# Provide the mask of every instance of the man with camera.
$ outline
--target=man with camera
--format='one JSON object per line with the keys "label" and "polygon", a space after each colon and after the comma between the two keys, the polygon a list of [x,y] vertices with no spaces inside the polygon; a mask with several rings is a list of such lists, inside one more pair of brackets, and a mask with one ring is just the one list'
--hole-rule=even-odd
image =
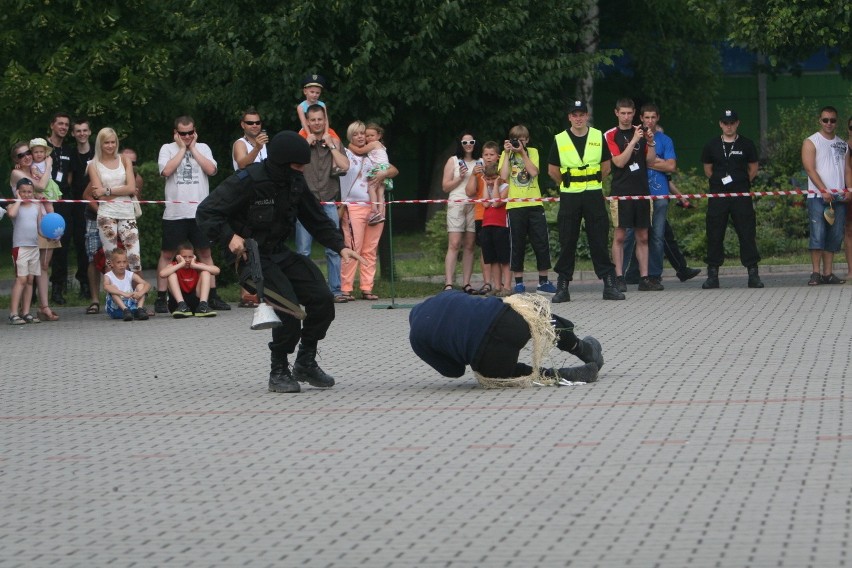
{"label": "man with camera", "polygon": [[576,253],[581,224],[584,221],[595,273],[604,283],[603,299],[622,300],[626,296],[615,287],[615,269],[607,249],[609,225],[602,189],[602,180],[610,172],[611,158],[609,147],[603,143],[603,136],[600,130],[588,126],[588,110],[585,102],[578,100],[572,103],[568,116],[570,127],[556,136],[548,158],[548,174],[560,190],[560,205],[557,219],[561,252],[554,268],[558,276],[556,293],[552,299],[553,303],[570,302],[569,284],[573,277]]}
{"label": "man with camera", "polygon": [[656,161],[654,131],[642,125],[634,126],[635,104],[630,98],[622,98],[617,101],[615,111],[619,125],[605,132],[605,138],[611,153],[613,177],[610,195],[637,199],[618,199],[610,201],[610,211],[615,228],[612,247],[612,256],[616,273],[616,285],[621,292],[626,292],[626,284],[622,275],[625,237],[627,229],[633,229],[636,241],[636,256],[639,262],[640,276],[639,291],[658,291],[663,289],[662,285],[648,278],[648,236],[651,218],[651,201],[644,197],[649,195],[647,164]]}

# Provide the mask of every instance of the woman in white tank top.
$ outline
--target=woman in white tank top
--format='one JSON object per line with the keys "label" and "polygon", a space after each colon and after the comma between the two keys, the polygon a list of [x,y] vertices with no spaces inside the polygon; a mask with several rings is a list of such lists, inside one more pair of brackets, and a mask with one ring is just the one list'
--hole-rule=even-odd
{"label": "woman in white tank top", "polygon": [[112,128],[102,128],[97,135],[94,159],[89,163],[87,171],[91,181],[93,198],[100,201],[97,220],[100,237],[107,258],[116,247],[119,237],[127,253],[129,269],[135,272],[141,271],[141,262],[139,238],[134,204],[132,199],[136,195],[135,176],[126,172],[132,172],[132,164],[128,157],[119,154],[119,146],[116,133]]}

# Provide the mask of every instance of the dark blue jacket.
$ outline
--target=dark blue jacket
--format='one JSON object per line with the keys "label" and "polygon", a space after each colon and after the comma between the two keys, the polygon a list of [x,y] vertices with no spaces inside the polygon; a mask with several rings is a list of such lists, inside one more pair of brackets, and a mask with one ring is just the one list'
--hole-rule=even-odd
{"label": "dark blue jacket", "polygon": [[492,325],[499,315],[509,308],[501,299],[493,297],[482,298],[471,296],[459,291],[445,291],[415,306],[410,313],[410,341],[413,351],[424,361],[445,377],[459,377],[463,375],[467,365],[474,361],[477,352]]}

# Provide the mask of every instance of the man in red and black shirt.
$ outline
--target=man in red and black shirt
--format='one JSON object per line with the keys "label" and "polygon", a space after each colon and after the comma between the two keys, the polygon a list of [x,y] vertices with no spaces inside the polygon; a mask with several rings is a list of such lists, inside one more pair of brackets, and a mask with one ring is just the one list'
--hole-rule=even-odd
{"label": "man in red and black shirt", "polygon": [[[635,105],[631,99],[625,98],[617,100],[615,111],[618,122],[618,126],[607,131],[604,136],[612,157],[612,175],[611,196],[649,196],[647,171],[647,161],[655,161],[656,155],[653,129],[646,129],[641,125],[634,126]],[[662,290],[662,285],[648,278],[648,231],[651,220],[651,202],[647,199],[610,201],[610,211],[613,224],[615,228],[612,249],[612,260],[615,265],[617,286],[620,291],[626,291],[626,285],[622,274],[624,241],[627,229],[633,229],[636,241],[635,253],[639,264],[640,274],[639,291],[651,291]]]}

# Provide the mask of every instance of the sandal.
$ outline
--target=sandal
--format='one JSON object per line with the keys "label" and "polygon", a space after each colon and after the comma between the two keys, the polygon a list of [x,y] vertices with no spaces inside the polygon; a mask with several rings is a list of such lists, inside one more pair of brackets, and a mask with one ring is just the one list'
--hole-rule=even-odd
{"label": "sandal", "polygon": [[19,315],[15,314],[9,316],[9,321],[10,325],[22,325],[26,323]]}
{"label": "sandal", "polygon": [[362,291],[361,294],[362,299],[367,300],[374,301],[379,299],[378,295],[374,294],[370,291]]}
{"label": "sandal", "polygon": [[95,302],[93,302],[87,308],[85,313],[88,315],[94,315],[99,313],[99,303]]}
{"label": "sandal", "polygon": [[341,294],[342,295],[335,295],[334,298],[334,303],[346,303],[349,301],[345,296]]}
{"label": "sandal", "polygon": [[824,274],[822,277],[822,284],[845,284],[846,280],[841,279],[832,273],[826,276]]}
{"label": "sandal", "polygon": [[56,321],[60,319],[59,315],[55,313],[47,306],[42,306],[37,312],[42,321]]}
{"label": "sandal", "polygon": [[470,295],[474,295],[478,294],[476,292],[469,283],[468,283],[463,286],[462,291],[467,294]]}
{"label": "sandal", "polygon": [[477,291],[478,295],[480,295],[487,296],[493,293],[493,289],[491,284],[490,283],[486,283]]}
{"label": "sandal", "polygon": [[816,286],[822,284],[822,277],[819,273],[815,272],[814,272],[810,274],[810,279],[808,282],[808,286]]}
{"label": "sandal", "polygon": [[356,298],[350,293],[342,293],[339,297],[343,299],[347,302],[350,302],[355,301]]}
{"label": "sandal", "polygon": [[451,284],[446,284],[443,289],[443,291],[453,290],[453,285]]}
{"label": "sandal", "polygon": [[41,321],[39,318],[35,317],[30,314],[26,314],[22,318],[26,324],[40,323]]}

